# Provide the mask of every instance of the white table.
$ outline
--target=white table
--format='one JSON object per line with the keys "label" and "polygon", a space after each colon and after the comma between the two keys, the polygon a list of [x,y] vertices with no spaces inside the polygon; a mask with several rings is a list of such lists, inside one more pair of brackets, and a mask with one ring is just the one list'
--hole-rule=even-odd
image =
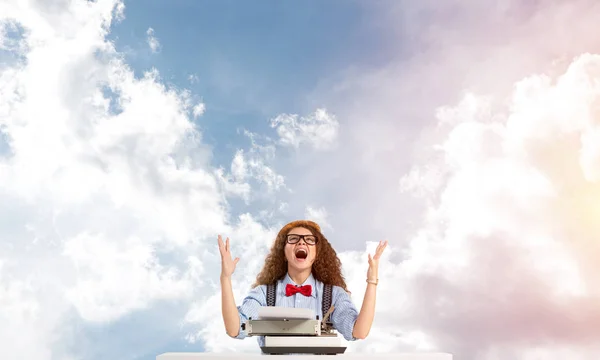
{"label": "white table", "polygon": [[382,360],[453,360],[452,355],[447,353],[391,353],[387,354],[381,353],[369,354],[361,353],[333,355],[330,356],[326,355],[264,355],[259,353],[243,354],[245,353],[186,353],[173,352],[169,353],[164,353],[157,356],[155,360],[231,360],[246,359],[250,358],[254,359],[259,357],[264,360],[266,356],[274,360],[292,356],[294,360],[312,360],[319,359],[324,360],[329,359],[333,360],[337,357],[341,357],[353,359],[361,359],[361,360],[374,358]]}

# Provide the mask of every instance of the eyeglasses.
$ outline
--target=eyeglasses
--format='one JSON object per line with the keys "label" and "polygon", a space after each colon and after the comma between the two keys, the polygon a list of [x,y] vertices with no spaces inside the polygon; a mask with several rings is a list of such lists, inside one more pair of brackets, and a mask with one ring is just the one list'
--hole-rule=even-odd
{"label": "eyeglasses", "polygon": [[295,244],[297,243],[302,239],[309,245],[315,245],[317,241],[317,240],[316,236],[310,235],[303,235],[289,234],[291,235],[287,235],[287,243],[291,244]]}

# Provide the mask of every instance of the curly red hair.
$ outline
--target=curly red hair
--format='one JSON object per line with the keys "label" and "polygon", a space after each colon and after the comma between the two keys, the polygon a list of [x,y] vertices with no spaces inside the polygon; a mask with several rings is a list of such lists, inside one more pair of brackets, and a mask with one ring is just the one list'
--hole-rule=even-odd
{"label": "curly red hair", "polygon": [[279,232],[273,244],[269,253],[266,257],[264,266],[258,275],[253,286],[273,284],[287,275],[288,267],[287,261],[284,250],[286,243],[286,235],[292,228],[301,227],[307,229],[317,238],[317,255],[312,268],[312,273],[315,279],[327,284],[338,286],[348,292],[347,286],[341,270],[341,262],[332,246],[326,238],[321,232],[319,225],[314,222],[306,220],[298,220],[285,225]]}

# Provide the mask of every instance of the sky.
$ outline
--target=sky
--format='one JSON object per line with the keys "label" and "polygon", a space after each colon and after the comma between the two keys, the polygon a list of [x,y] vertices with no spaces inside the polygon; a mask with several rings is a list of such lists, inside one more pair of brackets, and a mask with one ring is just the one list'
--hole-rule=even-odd
{"label": "sky", "polygon": [[316,1],[292,2],[63,0],[0,0],[0,344],[7,358],[48,360],[107,359],[149,360],[164,352],[259,352],[256,341],[229,339],[220,318],[218,234],[231,238],[232,254],[241,258],[233,278],[235,299],[239,304],[259,271],[276,233],[288,220],[315,219],[340,256],[353,301],[360,310],[369,256],[381,239],[390,241],[380,265],[375,322],[367,340],[348,343],[348,352],[449,352],[459,360],[536,359],[598,359],[600,323],[600,106],[600,40],[594,35],[600,7],[595,0],[481,1]]}

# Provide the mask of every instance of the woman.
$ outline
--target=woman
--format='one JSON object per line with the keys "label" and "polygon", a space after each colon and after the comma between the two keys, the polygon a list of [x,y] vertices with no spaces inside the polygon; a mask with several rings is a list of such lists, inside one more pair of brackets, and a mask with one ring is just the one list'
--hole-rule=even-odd
{"label": "woman", "polygon": [[[279,232],[253,287],[240,306],[236,306],[231,283],[231,277],[240,258],[232,259],[228,237],[224,243],[219,234],[218,242],[222,260],[221,284],[222,292],[222,314],[227,334],[234,338],[241,339],[246,337],[240,326],[250,317],[256,318],[259,307],[267,306],[267,289],[273,289],[272,285],[276,286],[274,304],[276,306],[307,308],[314,310],[317,315],[327,312],[323,307],[323,293],[331,284],[331,304],[335,308],[328,318],[335,329],[348,341],[366,338],[370,330],[374,316],[379,258],[387,245],[387,241],[379,243],[374,257],[368,256],[367,286],[361,310],[359,313],[351,300],[341,270],[341,263],[334,250],[321,232],[319,225],[311,221],[299,220],[285,225]],[[264,341],[263,337],[259,337],[259,345],[263,345]]]}

